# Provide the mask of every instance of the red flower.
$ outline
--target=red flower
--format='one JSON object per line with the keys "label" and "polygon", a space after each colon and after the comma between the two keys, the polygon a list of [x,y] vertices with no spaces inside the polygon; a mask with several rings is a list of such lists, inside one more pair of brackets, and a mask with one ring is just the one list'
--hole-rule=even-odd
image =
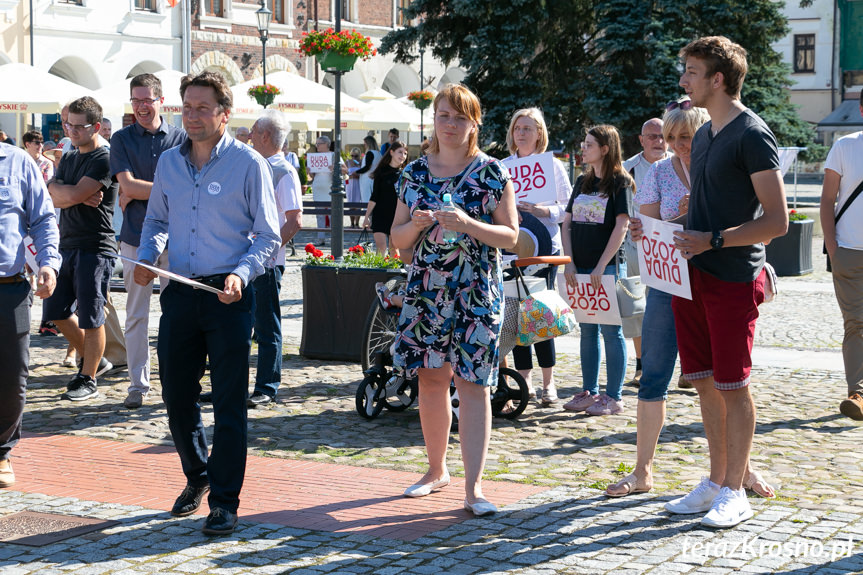
{"label": "red flower", "polygon": [[312,243],[307,243],[304,249],[306,253],[313,253],[317,251],[315,247]]}
{"label": "red flower", "polygon": [[792,209],[791,211],[790,209],[790,214],[795,214],[797,213],[796,209]]}
{"label": "red flower", "polygon": [[332,261],[334,261],[335,258],[334,257],[332,254],[329,255],[325,258],[328,259]]}

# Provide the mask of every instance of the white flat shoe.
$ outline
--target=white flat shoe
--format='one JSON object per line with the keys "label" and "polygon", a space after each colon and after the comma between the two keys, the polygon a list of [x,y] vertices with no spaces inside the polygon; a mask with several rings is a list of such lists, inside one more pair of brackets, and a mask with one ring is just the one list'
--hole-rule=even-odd
{"label": "white flat shoe", "polygon": [[485,500],[481,500],[471,505],[465,498],[464,503],[464,509],[470,511],[477,517],[489,515],[496,513],[498,511],[495,505]]}
{"label": "white flat shoe", "polygon": [[420,483],[412,485],[405,490],[403,494],[407,497],[421,497],[429,495],[431,492],[447,486],[450,482],[450,477],[448,473],[440,479],[429,483]]}

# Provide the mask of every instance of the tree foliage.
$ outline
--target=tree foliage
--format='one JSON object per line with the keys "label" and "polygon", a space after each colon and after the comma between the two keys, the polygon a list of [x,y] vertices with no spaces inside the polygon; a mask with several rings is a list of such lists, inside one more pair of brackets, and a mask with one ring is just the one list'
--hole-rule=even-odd
{"label": "tree foliage", "polygon": [[510,115],[520,107],[537,106],[543,109],[554,148],[562,141],[571,146],[581,138],[589,124],[610,123],[620,128],[626,147],[631,151],[637,147],[637,136],[644,120],[661,115],[665,104],[683,93],[678,86],[680,67],[678,51],[692,39],[706,35],[725,35],[748,49],[749,70],[741,100],[769,123],[781,145],[808,145],[814,133],[799,117],[788,99],[789,69],[770,45],[788,32],[779,4],[771,0],[413,0],[405,15],[408,19],[421,18],[421,24],[392,32],[383,39],[381,53],[393,53],[397,61],[413,62],[420,44],[446,63],[457,62],[468,73],[464,82],[480,96],[484,110],[484,141],[504,141]]}

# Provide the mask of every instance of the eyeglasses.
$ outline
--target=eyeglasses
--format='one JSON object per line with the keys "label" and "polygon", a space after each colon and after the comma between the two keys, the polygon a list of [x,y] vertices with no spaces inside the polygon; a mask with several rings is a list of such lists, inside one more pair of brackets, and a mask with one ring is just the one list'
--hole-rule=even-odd
{"label": "eyeglasses", "polygon": [[62,125],[66,130],[71,131],[77,131],[90,128],[94,124],[86,124],[82,125],[78,124],[71,124],[65,121]]}
{"label": "eyeglasses", "polygon": [[670,111],[678,108],[684,111],[692,108],[692,102],[690,98],[686,98],[680,101],[671,101],[666,104],[665,110]]}
{"label": "eyeglasses", "polygon": [[651,142],[664,140],[664,138],[662,134],[641,134],[641,136]]}
{"label": "eyeglasses", "polygon": [[516,133],[531,133],[536,132],[538,131],[536,127],[534,126],[517,126],[513,128],[513,132]]}
{"label": "eyeglasses", "polygon": [[133,98],[129,100],[133,107],[137,107],[147,105],[152,105],[162,100],[162,96],[157,98],[151,98],[141,99]]}
{"label": "eyeglasses", "polygon": [[598,145],[592,142],[585,141],[580,143],[580,148],[583,150],[589,149]]}

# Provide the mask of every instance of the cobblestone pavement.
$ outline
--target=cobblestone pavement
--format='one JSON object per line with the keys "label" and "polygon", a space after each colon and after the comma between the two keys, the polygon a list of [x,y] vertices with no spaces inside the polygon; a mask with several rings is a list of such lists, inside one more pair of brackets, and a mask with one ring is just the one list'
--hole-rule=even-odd
{"label": "cobblestone pavement", "polygon": [[[652,493],[610,500],[599,491],[628,471],[635,458],[635,388],[625,386],[623,415],[595,418],[532,405],[515,421],[495,419],[485,477],[548,486],[547,490],[506,508],[492,519],[472,519],[408,543],[245,522],[231,538],[210,540],[199,533],[199,521],[179,520],[149,509],[0,490],[0,516],[19,510],[50,511],[118,520],[118,527],[40,548],[0,545],[0,573],[525,573],[726,573],[730,572],[843,573],[863,571],[863,507],[855,501],[863,483],[860,424],[838,415],[838,404],[846,391],[840,350],[843,327],[828,273],[820,272],[798,278],[780,278],[780,299],[762,307],[755,345],[796,359],[795,368],[768,361],[753,367],[753,393],[759,413],[752,461],[777,488],[778,497],[770,501],[751,496],[755,518],[730,531],[711,531],[698,525],[698,516],[670,516],[661,504],[693,487],[707,468],[707,450],[695,392],[672,389],[668,404],[668,421],[660,439]],[[364,421],[355,412],[354,393],[362,375],[359,365],[306,359],[298,356],[302,292],[298,257],[290,260],[281,289],[286,334],[283,382],[276,406],[249,411],[250,451],[258,455],[422,472],[426,466],[417,408]],[[78,406],[57,400],[72,372],[59,366],[65,343],[58,338],[32,338],[32,373],[24,422],[27,431],[88,436],[138,443],[170,444],[166,413],[156,392],[140,410],[122,408],[127,382],[124,374],[100,380],[101,397]],[[562,346],[555,374],[561,398],[580,389],[580,368],[573,337]],[[452,474],[462,475],[458,438],[454,433],[448,458]],[[816,270],[823,270],[820,242],[814,254]],[[205,422],[212,427],[212,410],[204,408]],[[116,304],[121,314],[125,296],[118,293]],[[157,368],[153,388],[159,389]]]}

